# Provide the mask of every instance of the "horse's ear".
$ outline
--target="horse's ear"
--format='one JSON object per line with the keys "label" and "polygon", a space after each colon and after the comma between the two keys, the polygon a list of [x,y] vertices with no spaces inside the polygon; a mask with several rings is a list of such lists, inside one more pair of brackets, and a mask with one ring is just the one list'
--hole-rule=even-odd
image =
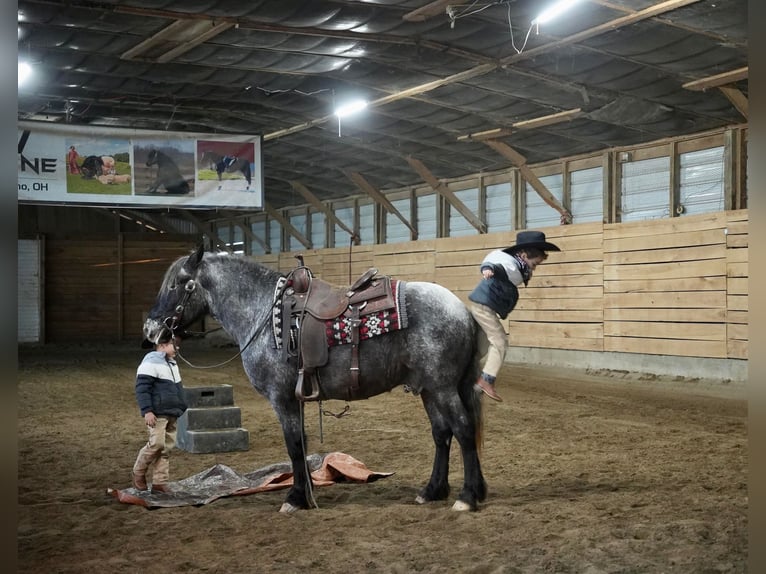
{"label": "horse's ear", "polygon": [[204,253],[204,244],[200,244],[196,251],[188,257],[187,261],[184,263],[184,267],[190,270],[193,270],[197,268],[202,260]]}

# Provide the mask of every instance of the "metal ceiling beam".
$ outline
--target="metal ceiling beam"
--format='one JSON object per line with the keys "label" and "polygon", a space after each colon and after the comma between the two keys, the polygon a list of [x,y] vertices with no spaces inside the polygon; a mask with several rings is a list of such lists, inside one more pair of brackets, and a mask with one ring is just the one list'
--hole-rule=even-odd
{"label": "metal ceiling beam", "polygon": [[720,86],[718,89],[727,97],[734,106],[743,116],[747,121],[748,117],[749,105],[748,98],[737,88],[730,86]]}
{"label": "metal ceiling beam", "polygon": [[462,141],[466,140],[473,141],[481,141],[489,139],[494,139],[512,134],[514,129],[519,130],[532,129],[555,124],[565,121],[569,121],[582,113],[580,108],[576,108],[540,117],[513,123],[510,128],[497,128],[480,132],[458,136],[457,140]]}
{"label": "metal ceiling beam", "polygon": [[454,0],[435,0],[430,3],[414,10],[403,15],[402,19],[406,21],[424,21],[440,13],[445,13],[448,5],[452,2],[454,3]]}
{"label": "metal ceiling beam", "polygon": [[542,199],[561,214],[562,220],[562,224],[568,224],[572,222],[572,217],[569,212],[547,188],[527,165],[527,161],[525,157],[509,146],[505,143],[493,140],[487,140],[484,143],[511,161],[519,170],[524,178],[535,190]]}
{"label": "metal ceiling beam", "polygon": [[314,207],[326,216],[328,220],[347,232],[354,243],[358,245],[360,241],[359,236],[335,215],[336,214],[317,198],[305,185],[298,181],[292,180],[288,183]]}
{"label": "metal ceiling beam", "polygon": [[349,171],[343,173],[363,191],[384,207],[387,211],[401,220],[403,224],[410,229],[412,240],[417,240],[418,234],[417,230],[396,208],[386,197],[366,180],[362,175],[357,172]]}
{"label": "metal ceiling beam", "polygon": [[156,58],[156,62],[164,63],[170,61],[180,55],[187,52],[198,45],[203,43],[209,39],[214,37],[234,26],[234,24],[228,23],[222,23],[216,24],[213,22],[212,28],[200,34],[195,35],[193,39],[184,42],[176,47]]}
{"label": "metal ceiling beam", "polygon": [[433,175],[429,169],[420,161],[412,156],[406,158],[411,167],[426,181],[434,191],[443,197],[453,207],[475,228],[481,233],[487,233],[487,225],[478,218],[446,185]]}
{"label": "metal ceiling beam", "polygon": [[685,83],[682,87],[689,90],[698,91],[704,91],[712,87],[719,87],[734,83],[748,78],[749,72],[749,66],[743,67],[714,75]]}
{"label": "metal ceiling beam", "polygon": [[737,69],[692,81],[682,85],[683,88],[695,91],[705,91],[710,88],[718,88],[724,95],[744,117],[746,119],[748,118],[749,106],[748,98],[737,88],[731,84],[733,84],[748,78],[749,74],[749,67],[745,66]]}

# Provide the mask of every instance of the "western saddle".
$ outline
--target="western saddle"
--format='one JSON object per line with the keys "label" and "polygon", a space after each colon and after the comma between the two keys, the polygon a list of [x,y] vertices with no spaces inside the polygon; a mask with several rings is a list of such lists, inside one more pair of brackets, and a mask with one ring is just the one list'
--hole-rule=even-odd
{"label": "western saddle", "polygon": [[378,269],[370,268],[349,287],[339,287],[315,277],[309,268],[304,265],[302,258],[298,257],[301,264],[287,275],[288,285],[282,300],[282,323],[284,330],[290,334],[290,352],[298,357],[299,367],[295,396],[301,401],[320,401],[320,390],[317,369],[327,364],[329,347],[325,321],[342,318],[347,319],[351,327],[351,380],[348,391],[348,398],[353,399],[359,387],[359,327],[362,316],[396,307],[390,277],[377,275]]}

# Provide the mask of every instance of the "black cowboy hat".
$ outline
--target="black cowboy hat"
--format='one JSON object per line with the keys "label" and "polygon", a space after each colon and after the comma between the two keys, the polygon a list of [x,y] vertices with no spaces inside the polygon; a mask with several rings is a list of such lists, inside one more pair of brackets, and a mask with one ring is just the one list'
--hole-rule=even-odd
{"label": "black cowboy hat", "polygon": [[544,233],[539,231],[522,231],[517,234],[515,245],[502,250],[509,254],[513,254],[526,248],[535,248],[545,252],[546,251],[560,251],[559,247],[547,241]]}

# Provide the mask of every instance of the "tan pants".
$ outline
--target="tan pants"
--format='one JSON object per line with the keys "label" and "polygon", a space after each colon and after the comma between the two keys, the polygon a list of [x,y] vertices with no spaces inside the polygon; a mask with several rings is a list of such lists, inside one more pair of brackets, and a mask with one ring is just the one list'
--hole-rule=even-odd
{"label": "tan pants", "polygon": [[169,453],[176,445],[176,417],[164,417],[157,417],[155,427],[146,427],[149,434],[148,442],[140,450],[134,464],[133,473],[139,476],[146,476],[149,467],[153,465],[152,474],[152,479],[148,481],[154,484],[166,484],[169,480]]}
{"label": "tan pants", "polygon": [[486,357],[483,368],[483,372],[493,377],[497,376],[504,362],[507,345],[507,334],[498,315],[489,307],[477,303],[471,302],[469,308],[476,321],[480,325],[484,332],[489,344],[485,357]]}

